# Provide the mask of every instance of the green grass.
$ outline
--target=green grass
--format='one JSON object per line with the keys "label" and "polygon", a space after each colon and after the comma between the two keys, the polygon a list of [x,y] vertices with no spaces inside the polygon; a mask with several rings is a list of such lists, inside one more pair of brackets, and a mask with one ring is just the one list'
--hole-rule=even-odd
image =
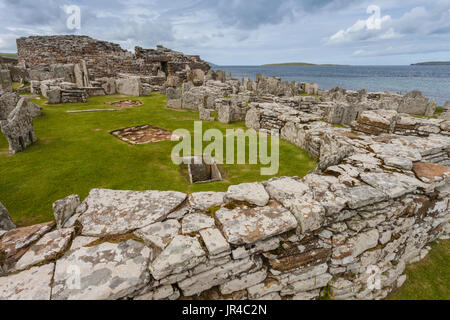
{"label": "green grass", "polygon": [[446,240],[432,245],[432,249],[427,257],[423,260],[417,263],[408,266],[406,272],[408,279],[402,287],[388,297],[391,300],[446,300],[450,299],[450,241]]}
{"label": "green grass", "polygon": [[13,58],[17,58],[18,56],[18,54],[16,53],[0,53],[0,56],[8,57]]}
{"label": "green grass", "polygon": [[321,96],[313,94],[301,93],[300,96],[310,96],[318,98]]}
{"label": "green grass", "polygon": [[437,107],[435,112],[435,116],[438,116],[442,114],[444,110],[444,108],[442,107]]}
{"label": "green grass", "polygon": [[[166,108],[165,96],[155,93],[150,97],[130,98],[144,102],[143,106],[112,112],[106,112],[74,114],[68,114],[66,110],[112,108],[104,103],[127,98],[119,96],[95,97],[89,98],[88,104],[72,104],[49,106],[44,99],[31,101],[43,106],[43,115],[33,121],[38,141],[23,152],[9,156],[7,140],[0,134],[0,200],[8,209],[16,224],[22,226],[53,220],[52,203],[71,194],[77,194],[84,199],[92,188],[104,188],[134,190],[174,190],[184,192],[194,192],[211,190],[226,191],[229,185],[245,182],[268,180],[270,176],[260,176],[260,165],[224,165],[224,181],[207,184],[191,185],[180,172],[180,167],[171,162],[171,150],[178,142],[167,141],[145,145],[133,146],[121,141],[110,134],[112,130],[139,125],[150,124],[172,131],[179,128],[185,128],[192,131],[194,124],[198,119],[198,112],[170,110]],[[280,140],[280,168],[278,176],[303,176],[316,167],[316,162],[307,156],[306,152],[287,142]],[[203,130],[216,127],[224,132],[228,128],[244,128],[244,123],[224,124],[203,122]]]}
{"label": "green grass", "polygon": [[19,82],[13,82],[12,85],[13,90],[14,90],[18,89],[21,85],[21,83]]}

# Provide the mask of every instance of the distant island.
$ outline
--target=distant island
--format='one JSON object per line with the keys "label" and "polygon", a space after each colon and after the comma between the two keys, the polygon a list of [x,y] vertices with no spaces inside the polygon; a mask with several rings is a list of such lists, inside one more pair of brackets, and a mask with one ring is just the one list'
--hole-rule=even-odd
{"label": "distant island", "polygon": [[410,65],[450,65],[450,61],[446,61],[442,62],[437,61],[435,62],[425,62],[413,64]]}
{"label": "distant island", "polygon": [[300,62],[292,62],[290,63],[285,63],[269,64],[265,64],[261,66],[342,66],[344,65],[332,64],[316,64]]}

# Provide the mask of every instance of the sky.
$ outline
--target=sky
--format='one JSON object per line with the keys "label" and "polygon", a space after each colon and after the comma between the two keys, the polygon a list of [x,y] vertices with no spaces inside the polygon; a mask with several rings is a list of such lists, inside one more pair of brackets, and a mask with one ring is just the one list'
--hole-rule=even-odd
{"label": "sky", "polygon": [[[154,48],[158,44],[189,54],[199,54],[204,60],[220,65],[258,65],[270,63],[303,62],[323,64],[380,65],[402,65],[426,61],[450,61],[450,0],[410,0],[406,1],[372,0],[163,0],[69,0],[65,1],[51,0],[0,0],[0,52],[16,52],[16,38],[33,35],[74,34],[87,35],[97,39],[119,43],[123,48],[133,51],[135,46]],[[74,29],[73,11],[66,11],[75,5],[80,8],[80,29]]]}

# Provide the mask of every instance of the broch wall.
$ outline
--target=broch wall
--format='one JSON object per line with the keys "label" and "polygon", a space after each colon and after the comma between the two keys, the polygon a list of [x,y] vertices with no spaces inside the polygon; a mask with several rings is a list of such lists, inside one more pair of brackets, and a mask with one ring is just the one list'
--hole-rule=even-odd
{"label": "broch wall", "polygon": [[183,72],[188,65],[191,69],[203,69],[205,72],[209,70],[209,65],[203,61],[197,56],[188,56],[178,52],[170,50],[160,46],[155,50],[136,47],[135,54],[121,48],[120,45],[104,41],[95,40],[87,36],[65,35],[63,36],[36,36],[17,39],[17,44],[19,60],[19,64],[24,63],[29,66],[35,66],[43,64],[51,65],[58,64],[79,64],[81,60],[85,60],[92,77],[92,79],[106,77],[117,77],[119,73],[124,73],[147,76],[157,76],[159,69],[169,75],[174,75],[181,70]]}

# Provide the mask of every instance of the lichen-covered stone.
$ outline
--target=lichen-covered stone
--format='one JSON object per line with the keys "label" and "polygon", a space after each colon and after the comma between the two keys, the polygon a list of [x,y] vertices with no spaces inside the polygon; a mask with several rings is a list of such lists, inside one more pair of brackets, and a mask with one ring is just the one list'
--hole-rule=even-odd
{"label": "lichen-covered stone", "polygon": [[55,264],[51,263],[46,265],[32,268],[28,270],[6,277],[0,277],[0,300],[50,300],[51,296],[51,286]]}
{"label": "lichen-covered stone", "polygon": [[182,233],[185,234],[189,234],[200,231],[200,230],[210,228],[215,226],[215,222],[213,218],[204,214],[200,213],[191,213],[193,214],[188,214],[183,218],[182,223]]}
{"label": "lichen-covered stone", "polygon": [[7,231],[15,228],[16,227],[12,221],[9,213],[2,203],[0,201],[0,231]]}
{"label": "lichen-covered stone", "polygon": [[361,175],[361,179],[368,184],[375,188],[384,193],[388,196],[393,199],[400,197],[406,194],[415,191],[418,187],[423,187],[423,183],[416,179],[408,176],[397,173],[365,173]]}
{"label": "lichen-covered stone", "polygon": [[380,191],[372,187],[367,185],[357,187],[353,188],[349,188],[345,190],[345,195],[348,199],[348,206],[352,209],[356,209],[370,205],[381,202],[387,199],[387,195]]}
{"label": "lichen-covered stone", "polygon": [[140,243],[132,240],[116,244],[106,242],[92,247],[83,247],[68,253],[57,261],[55,271],[52,293],[52,300],[110,300],[124,298],[143,287],[147,284],[150,279],[148,271],[148,265],[151,255],[151,249]]}
{"label": "lichen-covered stone", "polygon": [[55,259],[61,253],[66,250],[74,233],[74,228],[70,228],[66,229],[60,229],[46,234],[23,255],[16,264],[14,268],[17,270],[22,270],[26,268],[37,264],[43,262]]}
{"label": "lichen-covered stone", "polygon": [[308,185],[288,177],[283,177],[285,178],[275,179],[271,180],[266,183],[266,189],[270,196],[274,199],[282,203],[286,200],[293,197],[299,197],[305,194],[309,189]]}
{"label": "lichen-covered stone", "polygon": [[88,207],[79,219],[83,227],[83,235],[90,236],[101,236],[117,234],[124,234],[163,220],[183,202],[187,198],[186,194],[178,192],[148,191],[119,191],[100,189],[93,189],[83,203]]}
{"label": "lichen-covered stone", "polygon": [[226,195],[227,199],[232,200],[238,201],[242,201],[246,202],[260,206],[264,206],[268,203],[270,198],[264,187],[261,183],[245,183],[240,185],[230,186]]}
{"label": "lichen-covered stone", "polygon": [[[67,222],[72,216],[75,212],[77,208],[81,203],[80,199],[78,195],[72,195],[57,201],[53,205],[53,211],[56,223],[58,228],[63,228]],[[65,227],[71,227],[70,225]]]}
{"label": "lichen-covered stone", "polygon": [[222,229],[228,241],[232,244],[240,245],[243,244],[249,244],[257,242],[291,230],[297,228],[297,221],[291,213],[276,202],[272,201],[266,206],[253,208],[242,206],[232,210],[223,208],[216,212],[216,218],[221,223]]}
{"label": "lichen-covered stone", "polygon": [[322,227],[325,217],[325,208],[318,202],[308,196],[304,196],[292,199],[291,199],[284,202],[283,205],[289,209],[298,221],[298,233],[305,233],[316,230]]}
{"label": "lichen-covered stone", "polygon": [[417,177],[422,181],[426,183],[432,183],[450,181],[450,167],[446,166],[439,165],[431,163],[416,162],[413,166],[413,170]]}
{"label": "lichen-covered stone", "polygon": [[143,228],[136,231],[134,234],[146,242],[163,250],[172,240],[175,236],[179,234],[181,227],[180,223],[176,220],[170,219],[163,222],[159,222]]}
{"label": "lichen-covered stone", "polygon": [[225,252],[230,252],[230,246],[222,234],[218,229],[214,228],[210,228],[206,229],[200,231],[200,234],[207,249],[209,254],[213,256],[221,254]]}
{"label": "lichen-covered stone", "polygon": [[262,282],[267,277],[267,273],[264,269],[256,272],[243,275],[239,276],[239,277],[221,285],[220,288],[221,293],[225,295],[248,288]]}
{"label": "lichen-covered stone", "polygon": [[224,199],[225,193],[221,192],[200,192],[196,193],[192,193],[189,197],[189,204],[195,209],[206,211],[210,208],[212,207],[216,207],[221,205],[224,203]]}
{"label": "lichen-covered stone", "polygon": [[260,261],[249,258],[239,260],[234,260],[224,265],[215,268],[203,273],[188,278],[178,283],[179,286],[185,296],[192,296],[214,287],[222,284],[228,281],[232,277],[247,271],[261,263]]}
{"label": "lichen-covered stone", "polygon": [[45,223],[28,227],[19,228],[11,230],[4,234],[0,241],[0,252],[2,253],[3,259],[5,264],[11,264],[18,260],[25,252],[27,248],[34,242],[40,239],[43,235],[51,230],[55,226],[54,222]]}
{"label": "lichen-covered stone", "polygon": [[170,243],[150,265],[150,271],[154,278],[158,280],[162,279],[171,274],[177,274],[190,269],[205,261],[206,259],[204,250],[201,247],[197,239],[191,237],[178,235]]}

